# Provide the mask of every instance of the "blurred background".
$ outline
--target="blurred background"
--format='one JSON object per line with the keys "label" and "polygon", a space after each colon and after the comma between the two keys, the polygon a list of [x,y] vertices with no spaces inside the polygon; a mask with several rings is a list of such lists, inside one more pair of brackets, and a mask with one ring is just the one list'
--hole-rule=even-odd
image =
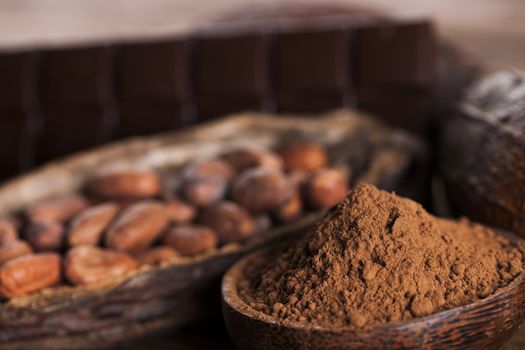
{"label": "blurred background", "polygon": [[[433,120],[444,117],[436,112],[436,73],[440,66],[431,50],[440,50],[444,43],[452,43],[461,58],[482,65],[485,70],[525,66],[525,6],[521,0],[480,1],[458,0],[371,0],[366,2],[342,1],[328,4],[320,1],[164,0],[91,0],[2,0],[0,6],[0,179],[6,179],[50,160],[126,137],[169,131],[231,113],[246,110],[313,113],[340,107],[358,107],[373,112],[393,124],[424,134],[432,130]],[[378,20],[377,12],[369,9],[384,11],[391,20]]]}

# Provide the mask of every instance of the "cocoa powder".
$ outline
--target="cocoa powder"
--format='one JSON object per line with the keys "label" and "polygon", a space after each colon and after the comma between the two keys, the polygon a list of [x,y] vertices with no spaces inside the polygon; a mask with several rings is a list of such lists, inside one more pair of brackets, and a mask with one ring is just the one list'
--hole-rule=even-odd
{"label": "cocoa powder", "polygon": [[252,308],[285,323],[296,322],[329,328],[363,328],[391,322],[397,322],[423,316],[470,303],[493,294],[497,289],[506,286],[523,271],[523,245],[508,239],[483,226],[465,220],[455,221],[439,219],[429,214],[417,203],[377,189],[370,185],[359,185],[340,204],[328,212],[320,225],[296,244],[289,247],[278,257],[268,256],[246,268],[243,279],[238,282],[239,294]]}

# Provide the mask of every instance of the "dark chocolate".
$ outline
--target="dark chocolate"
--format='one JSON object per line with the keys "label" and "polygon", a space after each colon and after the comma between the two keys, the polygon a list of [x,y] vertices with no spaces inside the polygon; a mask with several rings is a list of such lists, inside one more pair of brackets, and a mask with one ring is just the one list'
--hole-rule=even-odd
{"label": "dark chocolate", "polygon": [[32,165],[35,136],[35,125],[33,112],[20,107],[8,107],[0,105],[0,161],[2,165],[0,168],[0,178],[4,178],[16,175],[20,171],[26,170]]}
{"label": "dark chocolate", "polygon": [[353,70],[356,80],[356,85],[364,87],[380,87],[396,86],[403,87],[426,87],[433,84],[436,75],[434,58],[436,49],[432,25],[427,21],[406,22],[391,21],[382,23],[377,23],[372,26],[366,26],[357,29],[353,54],[355,58]]}
{"label": "dark chocolate", "polygon": [[40,75],[39,88],[41,103],[46,104],[88,104],[105,103],[113,97],[112,49],[108,47],[94,47],[90,48],[81,48],[44,51],[40,64]]}
{"label": "dark chocolate", "polygon": [[269,68],[268,64],[269,42],[268,37],[263,34],[249,34],[251,35],[226,37],[212,36],[201,37],[195,40],[193,59],[194,84],[195,100],[197,107],[197,112],[201,119],[207,119],[214,116],[245,110],[262,110],[266,96],[269,94]]}
{"label": "dark chocolate", "polygon": [[183,116],[183,106],[177,102],[160,104],[160,103],[131,102],[129,103],[120,103],[118,107],[119,121],[117,137],[124,137],[142,135],[148,135],[160,132],[164,132],[179,128],[184,125]]}
{"label": "dark chocolate", "polygon": [[358,107],[386,121],[390,124],[396,126],[403,127],[416,132],[427,132],[431,122],[433,99],[431,91],[420,89],[386,89],[362,88],[358,90],[357,97]]}
{"label": "dark chocolate", "polygon": [[25,52],[21,53],[10,53],[0,55],[0,104],[12,106],[35,105],[37,100],[37,92],[36,85],[37,81],[36,72],[38,60],[38,53],[34,52]]}
{"label": "dark chocolate", "polygon": [[37,162],[39,163],[62,156],[70,153],[97,146],[107,142],[111,140],[113,126],[115,122],[115,113],[111,108],[95,106],[86,106],[60,107],[54,106],[44,108],[42,114],[42,121],[41,130],[37,152]]}
{"label": "dark chocolate", "polygon": [[127,102],[139,100],[150,101],[174,102],[184,99],[190,94],[189,77],[190,69],[188,65],[189,45],[187,41],[169,41],[151,43],[122,45],[116,55],[116,91],[118,100]]}

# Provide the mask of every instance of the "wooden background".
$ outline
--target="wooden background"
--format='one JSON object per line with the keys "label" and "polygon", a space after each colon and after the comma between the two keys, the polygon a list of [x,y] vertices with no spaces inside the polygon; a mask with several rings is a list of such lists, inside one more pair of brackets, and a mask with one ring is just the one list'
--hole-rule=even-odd
{"label": "wooden background", "polygon": [[[15,48],[41,46],[60,46],[72,43],[83,43],[102,42],[110,40],[132,40],[139,38],[155,37],[186,33],[210,20],[240,6],[253,6],[254,4],[297,3],[307,1],[287,0],[92,0],[0,0],[0,50],[11,50]],[[442,35],[453,40],[466,51],[488,63],[495,69],[512,66],[525,68],[525,2],[521,0],[360,0],[368,6],[374,6],[404,13],[422,13],[432,15],[438,23]],[[340,3],[359,3],[359,0],[331,0]]]}

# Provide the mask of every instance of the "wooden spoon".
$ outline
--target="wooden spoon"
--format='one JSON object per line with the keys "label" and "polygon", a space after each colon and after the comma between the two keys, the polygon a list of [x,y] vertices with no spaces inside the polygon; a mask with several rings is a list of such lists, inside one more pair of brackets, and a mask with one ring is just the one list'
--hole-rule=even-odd
{"label": "wooden spoon", "polygon": [[283,325],[271,317],[253,309],[240,298],[237,291],[237,283],[247,266],[269,252],[265,249],[254,253],[244,258],[234,265],[225,275],[222,283],[223,313],[228,331],[237,347],[242,350],[255,350],[328,349],[335,350],[364,349],[496,349],[508,340],[521,323],[525,312],[525,273],[522,273],[507,286],[498,290],[495,294],[470,304],[441,312],[425,317],[394,324],[387,324],[367,330],[333,330],[321,327],[307,326],[298,323]]}

